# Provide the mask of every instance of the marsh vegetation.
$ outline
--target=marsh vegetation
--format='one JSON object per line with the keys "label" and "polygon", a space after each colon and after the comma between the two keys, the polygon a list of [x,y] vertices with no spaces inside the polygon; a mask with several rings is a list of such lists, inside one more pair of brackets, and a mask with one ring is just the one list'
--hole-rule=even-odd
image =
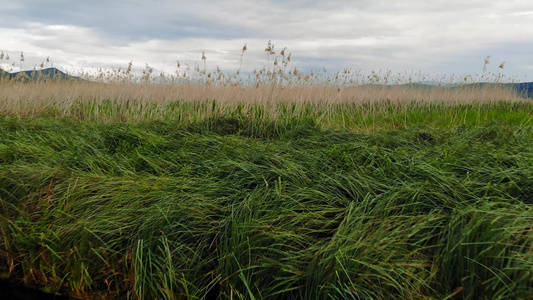
{"label": "marsh vegetation", "polygon": [[533,104],[507,89],[492,85],[454,85],[430,88],[412,83],[389,85],[372,82],[335,82],[335,76],[305,83],[315,77],[284,66],[289,55],[276,59],[250,84],[235,80],[215,82],[209,72],[189,82],[164,83],[146,78],[70,82],[3,80],[0,85],[0,267],[2,276],[45,291],[85,298],[196,299],[510,299],[533,298]]}

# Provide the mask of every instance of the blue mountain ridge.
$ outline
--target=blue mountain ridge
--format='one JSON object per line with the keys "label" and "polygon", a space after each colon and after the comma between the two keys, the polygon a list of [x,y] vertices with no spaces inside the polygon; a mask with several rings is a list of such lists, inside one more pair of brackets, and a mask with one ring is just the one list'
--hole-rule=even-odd
{"label": "blue mountain ridge", "polygon": [[515,84],[517,89],[518,94],[525,98],[533,98],[533,82],[526,82],[522,83],[517,83]]}
{"label": "blue mountain ridge", "polygon": [[82,80],[81,78],[69,75],[56,68],[45,68],[47,69],[33,70],[29,70],[11,73],[0,69],[0,77],[15,79],[42,80],[45,79],[75,80]]}
{"label": "blue mountain ridge", "polygon": [[424,89],[443,88],[451,89],[455,89],[463,87],[477,87],[481,88],[485,86],[499,86],[505,89],[515,90],[517,94],[523,98],[533,98],[533,82],[511,83],[498,83],[481,82],[477,83],[457,84],[448,84],[440,86],[438,83],[419,83],[403,84],[399,86],[407,86]]}

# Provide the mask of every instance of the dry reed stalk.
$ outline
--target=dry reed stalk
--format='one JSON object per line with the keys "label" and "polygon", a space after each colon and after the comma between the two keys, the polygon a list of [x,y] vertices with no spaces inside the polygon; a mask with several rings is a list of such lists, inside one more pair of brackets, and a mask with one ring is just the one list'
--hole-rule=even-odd
{"label": "dry reed stalk", "polygon": [[496,86],[472,86],[424,89],[411,86],[375,86],[365,85],[346,87],[339,88],[335,86],[319,85],[296,85],[290,86],[266,84],[253,87],[245,86],[211,86],[190,84],[178,85],[169,85],[146,83],[103,83],[82,81],[62,82],[55,81],[39,82],[26,83],[14,82],[3,82],[0,86],[0,114],[23,117],[35,117],[41,115],[54,108],[66,115],[70,114],[70,109],[78,104],[89,103],[102,104],[105,100],[120,105],[129,105],[133,103],[140,105],[154,104],[163,105],[177,101],[186,102],[209,101],[215,99],[220,107],[235,107],[238,103],[266,105],[265,107],[291,103],[308,104],[324,108],[334,104],[347,104],[389,101],[397,104],[417,102],[424,103],[442,103],[447,104],[484,103],[503,100],[512,101],[525,101],[509,90]]}

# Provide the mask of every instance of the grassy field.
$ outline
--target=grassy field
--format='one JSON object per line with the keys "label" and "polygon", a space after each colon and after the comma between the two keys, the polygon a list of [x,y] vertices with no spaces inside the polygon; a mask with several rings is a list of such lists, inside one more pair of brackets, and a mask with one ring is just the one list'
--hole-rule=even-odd
{"label": "grassy field", "polygon": [[[81,298],[108,297],[155,299],[195,299],[219,297],[231,299],[434,299],[533,298],[532,277],[533,268],[533,103],[439,104],[415,104],[396,106],[383,103],[332,105],[328,111],[312,104],[276,105],[276,113],[266,117],[265,106],[241,104],[217,112],[216,101],[167,104],[178,114],[198,114],[198,118],[185,117],[131,122],[82,120],[71,117],[45,117],[24,119],[13,116],[0,117],[0,269],[2,274],[47,291],[70,294]],[[111,101],[108,110],[121,110]]]}
{"label": "grassy field", "polygon": [[333,82],[276,65],[254,73],[257,80],[245,84],[222,74],[197,71],[201,76],[187,83],[153,81],[148,70],[140,80],[114,78],[95,81],[33,81],[0,80],[0,276],[41,290],[87,299],[533,299],[533,103],[497,86],[456,86],[427,88],[419,85],[381,85],[376,74],[365,85],[345,77]]}

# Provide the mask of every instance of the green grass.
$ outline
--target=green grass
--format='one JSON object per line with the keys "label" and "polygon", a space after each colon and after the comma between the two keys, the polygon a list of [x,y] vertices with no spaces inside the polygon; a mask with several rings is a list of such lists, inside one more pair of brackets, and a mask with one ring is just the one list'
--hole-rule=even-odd
{"label": "green grass", "polygon": [[119,123],[120,110],[109,101],[107,121],[92,117],[86,106],[84,118],[57,118],[53,115],[30,119],[0,116],[0,272],[14,280],[23,280],[27,285],[80,297],[107,297],[155,299],[198,299],[215,297],[241,299],[512,299],[533,297],[533,110],[532,103],[506,103],[453,105],[413,103],[408,105],[366,104],[344,104],[323,108],[309,104],[277,105],[274,111],[265,111],[266,106],[246,104],[220,108],[215,101],[179,106],[151,121]]}

